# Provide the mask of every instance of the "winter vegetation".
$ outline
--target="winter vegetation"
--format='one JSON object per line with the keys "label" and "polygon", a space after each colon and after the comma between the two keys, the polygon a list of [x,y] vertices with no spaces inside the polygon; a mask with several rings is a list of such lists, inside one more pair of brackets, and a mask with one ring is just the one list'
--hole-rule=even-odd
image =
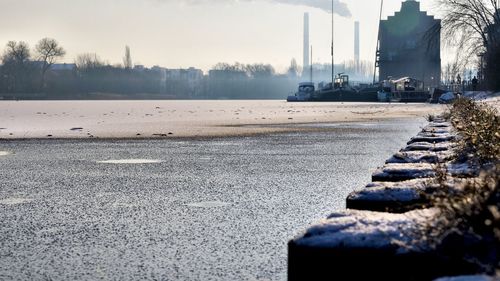
{"label": "winter vegetation", "polygon": [[428,196],[432,205],[439,210],[439,215],[429,222],[427,227],[422,235],[434,248],[438,254],[446,258],[454,258],[461,257],[476,267],[477,271],[493,275],[500,273],[500,162],[500,117],[497,110],[483,103],[478,103],[466,98],[461,98],[456,101],[447,113],[447,116],[460,136],[459,145],[455,152],[455,161],[467,163],[478,171],[479,176],[468,179],[459,184],[449,185],[450,174],[445,166],[437,164],[435,183],[439,186],[433,194]]}
{"label": "winter vegetation", "polygon": [[448,48],[455,50],[456,56],[454,60],[445,66],[443,72],[446,80],[451,81],[456,79],[460,74],[467,73],[467,69],[474,68],[479,70],[478,77],[484,89],[496,91],[500,91],[500,2],[497,0],[437,0],[438,8],[443,15],[442,20],[442,27],[441,34]]}

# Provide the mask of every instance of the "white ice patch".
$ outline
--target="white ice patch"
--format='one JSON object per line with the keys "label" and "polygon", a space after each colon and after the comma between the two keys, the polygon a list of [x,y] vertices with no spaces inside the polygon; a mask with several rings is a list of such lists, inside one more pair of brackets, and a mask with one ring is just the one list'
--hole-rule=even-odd
{"label": "white ice patch", "polygon": [[205,208],[211,208],[226,207],[230,205],[230,203],[223,202],[217,201],[209,201],[205,202],[201,202],[186,204],[186,205],[190,207]]}
{"label": "white ice patch", "polygon": [[6,156],[12,154],[10,152],[6,151],[0,151],[0,156]]}
{"label": "white ice patch", "polygon": [[162,160],[146,159],[122,159],[118,160],[113,160],[97,161],[97,163],[106,164],[151,164],[160,163],[164,162]]}
{"label": "white ice patch", "polygon": [[29,203],[33,201],[33,199],[23,198],[5,198],[7,199],[0,200],[0,205],[17,205],[22,204]]}

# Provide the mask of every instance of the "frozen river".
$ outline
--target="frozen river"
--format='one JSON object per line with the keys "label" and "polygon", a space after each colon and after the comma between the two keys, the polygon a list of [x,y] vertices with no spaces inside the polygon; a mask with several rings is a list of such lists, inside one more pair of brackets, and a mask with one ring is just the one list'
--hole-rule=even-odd
{"label": "frozen river", "polygon": [[210,280],[286,280],[288,240],[312,223],[334,211],[344,209],[346,195],[370,181],[371,172],[405,144],[407,140],[418,132],[425,120],[420,118],[412,121],[388,121],[369,123],[347,123],[340,125],[321,125],[317,132],[283,133],[248,137],[160,140],[16,140],[0,142],[0,280],[16,279],[89,280],[101,279]]}

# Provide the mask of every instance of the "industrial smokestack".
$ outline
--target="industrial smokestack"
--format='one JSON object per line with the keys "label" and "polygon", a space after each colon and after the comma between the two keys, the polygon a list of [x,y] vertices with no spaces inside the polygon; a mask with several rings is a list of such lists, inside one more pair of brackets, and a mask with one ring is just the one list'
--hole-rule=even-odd
{"label": "industrial smokestack", "polygon": [[354,59],[356,67],[356,71],[358,69],[360,61],[360,25],[359,21],[355,21],[354,26]]}
{"label": "industrial smokestack", "polygon": [[308,13],[304,13],[304,32],[303,59],[303,69],[305,70],[309,67],[310,63],[309,52],[310,48],[309,39],[309,15]]}

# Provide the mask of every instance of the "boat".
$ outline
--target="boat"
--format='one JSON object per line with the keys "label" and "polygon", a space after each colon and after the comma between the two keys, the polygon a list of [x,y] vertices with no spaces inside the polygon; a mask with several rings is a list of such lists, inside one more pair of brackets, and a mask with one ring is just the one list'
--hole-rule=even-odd
{"label": "boat", "polygon": [[430,92],[425,90],[424,91],[424,86],[422,81],[409,77],[403,77],[398,79],[392,80],[394,79],[385,80],[381,83],[383,84],[382,89],[377,92],[377,97],[378,101],[383,102],[428,102],[431,98]]}
{"label": "boat", "polygon": [[315,84],[312,82],[300,82],[299,85],[298,90],[294,95],[288,96],[287,101],[290,102],[297,102],[312,101],[313,95],[315,91]]}
{"label": "boat", "polygon": [[312,96],[315,101],[334,101],[357,102],[368,102],[377,101],[377,91],[370,88],[356,88],[351,85],[349,81],[349,76],[342,73],[339,73],[335,79],[334,86],[330,83],[329,83],[323,88],[319,90]]}
{"label": "boat", "polygon": [[349,80],[349,76],[342,73],[339,73],[335,79],[335,82],[332,88],[332,83],[326,83],[328,84],[321,83],[317,90],[315,88],[315,84],[312,82],[305,82],[299,83],[299,89],[294,95],[288,96],[287,101],[290,102],[315,101],[332,102],[342,101],[349,102],[373,102],[377,101],[377,87],[357,89],[351,86]]}

